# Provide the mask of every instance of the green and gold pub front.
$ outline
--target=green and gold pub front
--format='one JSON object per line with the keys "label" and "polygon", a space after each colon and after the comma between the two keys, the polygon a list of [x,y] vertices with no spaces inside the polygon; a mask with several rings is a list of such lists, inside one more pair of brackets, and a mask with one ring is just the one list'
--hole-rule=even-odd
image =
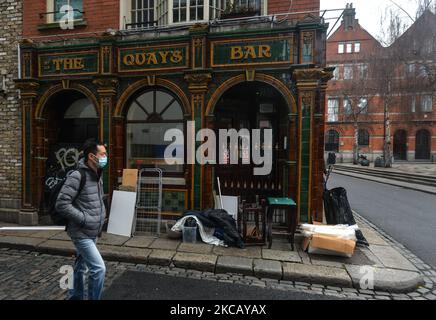
{"label": "green and gold pub front", "polygon": [[[124,168],[160,167],[163,171],[163,216],[174,219],[187,209],[203,209],[213,207],[216,176],[220,178],[222,194],[238,196],[249,201],[267,196],[290,197],[296,201],[299,222],[322,221],[323,211],[322,197],[323,183],[324,100],[327,83],[333,72],[325,66],[326,26],[319,18],[310,16],[294,24],[253,23],[242,26],[198,24],[185,29],[124,34],[114,33],[89,38],[37,41],[24,40],[21,45],[21,70],[16,85],[20,92],[22,112],[22,206],[20,215],[24,224],[37,224],[44,216],[44,186],[51,169],[58,167],[68,168],[77,161],[78,147],[87,137],[96,137],[107,144],[110,163],[104,175],[105,191],[109,196],[118,188]],[[253,165],[240,164],[228,165],[221,163],[167,165],[163,156],[165,147],[170,143],[164,140],[165,130],[176,128],[186,133],[188,121],[195,121],[195,131],[206,128],[216,131],[220,129],[273,129],[273,160],[271,174],[264,176],[253,176]],[[248,156],[241,150],[240,159]]]}

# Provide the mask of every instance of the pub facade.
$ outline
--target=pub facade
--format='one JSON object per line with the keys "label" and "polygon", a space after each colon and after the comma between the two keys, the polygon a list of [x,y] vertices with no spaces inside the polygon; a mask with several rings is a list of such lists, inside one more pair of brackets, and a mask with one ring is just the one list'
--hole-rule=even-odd
{"label": "pub facade", "polygon": [[[40,39],[24,39],[20,46],[20,76],[14,81],[20,91],[22,116],[22,205],[19,215],[21,224],[37,224],[44,215],[44,187],[49,179],[51,170],[73,166],[77,160],[79,146],[86,138],[95,137],[108,145],[109,165],[104,174],[105,191],[109,196],[118,188],[124,168],[157,167],[163,169],[163,218],[174,219],[187,209],[206,209],[214,206],[214,194],[217,190],[216,178],[220,177],[222,194],[237,196],[252,202],[267,196],[285,196],[295,199],[299,222],[322,221],[323,211],[322,199],[324,162],[323,157],[325,92],[333,71],[325,67],[327,26],[317,13],[304,13],[293,19],[283,19],[279,22],[271,16],[257,16],[244,19],[218,20],[173,26],[125,30],[111,30],[95,36]],[[253,176],[253,165],[242,164],[244,158],[251,156],[242,150],[238,150],[239,164],[231,165],[218,161],[227,154],[217,149],[217,163],[168,165],[164,158],[165,149],[170,143],[164,139],[166,130],[177,129],[184,133],[183,155],[187,158],[188,126],[188,121],[194,122],[194,134],[205,127],[216,132],[220,129],[272,129],[272,167],[269,175]]]}

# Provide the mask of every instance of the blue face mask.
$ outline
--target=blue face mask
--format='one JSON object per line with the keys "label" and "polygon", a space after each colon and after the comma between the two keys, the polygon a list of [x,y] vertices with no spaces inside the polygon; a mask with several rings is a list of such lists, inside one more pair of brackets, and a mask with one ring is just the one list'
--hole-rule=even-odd
{"label": "blue face mask", "polygon": [[95,157],[97,160],[96,164],[98,168],[102,169],[105,168],[108,162],[108,158],[105,156],[106,157],[99,158]]}

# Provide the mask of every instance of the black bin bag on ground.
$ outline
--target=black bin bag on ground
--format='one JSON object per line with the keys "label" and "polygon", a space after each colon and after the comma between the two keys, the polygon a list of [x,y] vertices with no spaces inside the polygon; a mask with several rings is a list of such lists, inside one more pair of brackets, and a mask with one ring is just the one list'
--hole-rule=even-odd
{"label": "black bin bag on ground", "polygon": [[245,248],[245,245],[241,236],[238,232],[236,227],[236,223],[234,219],[224,210],[220,209],[207,209],[202,211],[194,211],[192,210],[184,212],[183,216],[191,215],[196,216],[203,225],[210,228],[216,228],[220,229],[223,240],[225,244],[232,247]]}
{"label": "black bin bag on ground", "polygon": [[[345,189],[341,187],[329,190],[325,189],[324,196],[323,195],[324,202],[325,214],[328,225],[336,225],[340,224],[345,225],[355,225],[356,223],[347,197],[347,193]],[[361,230],[356,230],[357,244],[368,246],[369,245]]]}

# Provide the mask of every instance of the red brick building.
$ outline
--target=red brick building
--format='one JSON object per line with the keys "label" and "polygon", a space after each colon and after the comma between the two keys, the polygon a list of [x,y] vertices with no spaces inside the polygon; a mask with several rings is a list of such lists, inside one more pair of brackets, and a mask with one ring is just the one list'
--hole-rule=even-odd
{"label": "red brick building", "polygon": [[[223,194],[237,196],[251,200],[268,196],[287,196],[296,199],[299,221],[322,220],[322,188],[325,90],[332,73],[326,66],[326,24],[319,14],[320,0],[234,0],[229,2],[222,0],[128,0],[57,0],[37,1],[23,0],[23,40],[20,47],[20,77],[15,82],[21,93],[22,125],[22,176],[21,195],[21,207],[16,216],[7,216],[10,221],[34,225],[44,214],[44,187],[56,167],[68,168],[77,161],[79,143],[88,137],[97,137],[108,144],[110,162],[104,177],[108,196],[117,188],[124,168],[160,167],[164,170],[163,191],[163,219],[173,219],[186,209],[210,208],[214,205],[213,192],[216,188],[216,176],[220,177]],[[205,128],[216,130],[224,128],[242,129],[271,128],[273,132],[273,145],[254,145],[253,148],[274,148],[272,171],[268,176],[253,176],[254,165],[188,164],[167,165],[162,154],[169,142],[165,142],[163,133],[169,128],[177,128],[187,136],[187,121],[195,121],[195,131]],[[66,19],[61,7],[70,4],[74,10],[73,19]],[[72,20],[72,29],[61,29],[69,24]],[[242,151],[239,155],[241,161],[246,153]]]}
{"label": "red brick building", "polygon": [[[434,83],[423,85],[424,82],[435,82],[431,79],[434,63],[435,41],[434,33],[427,30],[435,30],[436,16],[430,11],[425,12],[408,30],[389,47],[385,48],[361,26],[355,16],[355,9],[350,6],[345,10],[341,25],[327,40],[327,62],[329,66],[336,67],[333,80],[328,83],[326,109],[325,153],[336,152],[338,162],[353,162],[353,149],[356,139],[355,131],[359,131],[357,137],[359,154],[364,154],[372,161],[383,155],[385,136],[395,161],[436,161],[436,113],[434,89]],[[394,52],[401,52],[401,58],[395,71],[399,75],[393,78],[391,101],[386,113],[384,105],[386,95],[373,86],[381,86],[376,74],[383,70],[371,71],[375,55],[394,56]],[[358,105],[355,113],[351,106],[353,98]],[[421,83],[420,76],[426,77]]]}

